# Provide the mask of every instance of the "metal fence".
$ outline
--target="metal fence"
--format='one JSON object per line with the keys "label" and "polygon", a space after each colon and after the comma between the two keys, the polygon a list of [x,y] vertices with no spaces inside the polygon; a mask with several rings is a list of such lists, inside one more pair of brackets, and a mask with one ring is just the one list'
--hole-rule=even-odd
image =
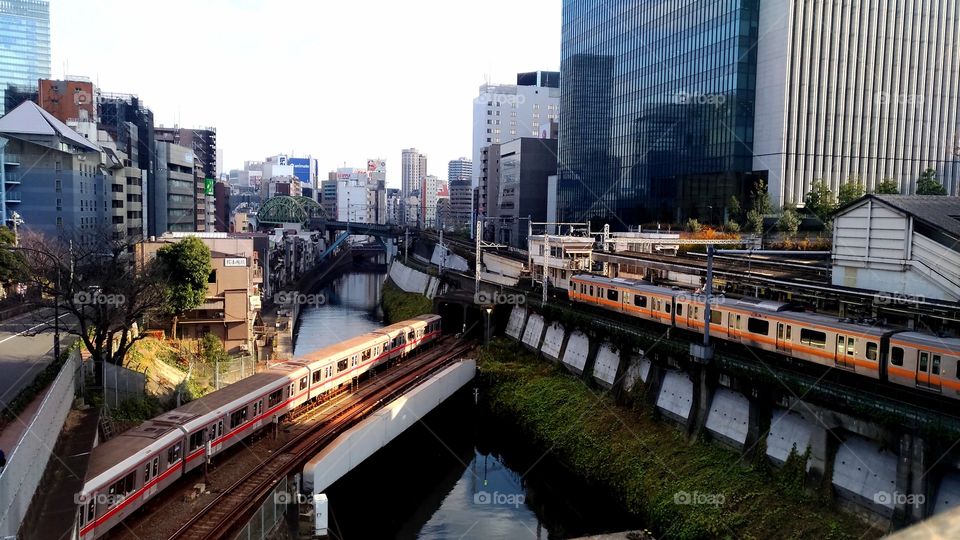
{"label": "metal fence", "polygon": [[75,397],[80,366],[80,353],[76,350],[70,354],[58,375],[48,389],[35,415],[30,419],[22,419],[27,425],[24,433],[16,445],[7,455],[7,464],[0,473],[0,538],[16,536],[34,494],[38,487]]}
{"label": "metal fence", "polygon": [[205,362],[193,362],[190,367],[190,379],[204,386],[217,390],[225,386],[239,381],[256,373],[257,367],[257,361],[251,356],[245,356],[231,359],[227,361],[209,363]]}
{"label": "metal fence", "polygon": [[104,401],[108,407],[117,407],[121,403],[129,399],[141,399],[145,396],[146,380],[146,373],[108,363],[103,363],[104,395]]}
{"label": "metal fence", "polygon": [[284,537],[280,535],[273,534],[279,524],[284,522],[288,505],[296,502],[296,496],[290,493],[297,493],[296,482],[288,477],[284,477],[278,483],[271,494],[251,518],[241,532],[237,535],[236,540],[265,540],[269,538]]}

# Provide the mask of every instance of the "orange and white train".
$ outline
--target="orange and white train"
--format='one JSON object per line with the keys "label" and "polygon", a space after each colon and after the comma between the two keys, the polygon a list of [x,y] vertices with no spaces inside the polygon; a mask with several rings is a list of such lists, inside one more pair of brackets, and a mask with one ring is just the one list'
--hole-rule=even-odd
{"label": "orange and white train", "polygon": [[[860,324],[822,314],[792,311],[789,304],[753,299],[725,300],[721,302],[711,302],[710,335],[715,338],[738,343],[801,360],[848,371],[867,377],[960,399],[960,339],[877,325]],[[639,281],[582,274],[571,277],[568,295],[572,301],[594,305],[629,316],[703,334],[705,324],[705,304],[703,296]]]}

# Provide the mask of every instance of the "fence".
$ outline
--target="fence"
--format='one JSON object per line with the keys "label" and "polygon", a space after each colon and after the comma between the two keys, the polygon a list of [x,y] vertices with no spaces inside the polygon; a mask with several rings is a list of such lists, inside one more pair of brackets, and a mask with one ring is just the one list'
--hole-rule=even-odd
{"label": "fence", "polygon": [[265,540],[269,538],[288,537],[289,535],[275,534],[276,528],[285,521],[285,515],[290,504],[298,502],[297,491],[297,481],[285,476],[278,483],[270,496],[266,499],[237,536],[235,540]]}
{"label": "fence", "polygon": [[257,364],[253,356],[244,356],[227,361],[210,363],[200,362],[195,362],[191,365],[190,374],[190,379],[215,390],[239,381],[256,373]]}
{"label": "fence", "polygon": [[73,351],[47,391],[35,415],[29,421],[23,436],[7,457],[7,464],[0,473],[0,538],[16,536],[34,494],[38,487],[74,399],[80,366],[80,351]]}
{"label": "fence", "polygon": [[132,399],[140,399],[144,397],[146,384],[146,375],[141,372],[107,363],[103,363],[104,391],[104,401],[108,407],[116,407],[125,400]]}

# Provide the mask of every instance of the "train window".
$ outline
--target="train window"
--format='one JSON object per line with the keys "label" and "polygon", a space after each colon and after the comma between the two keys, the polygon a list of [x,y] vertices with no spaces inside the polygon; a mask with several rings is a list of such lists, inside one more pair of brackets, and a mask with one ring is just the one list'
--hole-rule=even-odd
{"label": "train window", "polygon": [[587,289],[587,287],[585,284],[581,284],[580,287],[580,292],[583,294],[585,294]]}
{"label": "train window", "polygon": [[593,296],[594,292],[594,289],[592,285],[590,285],[589,288],[589,295],[592,296]]}
{"label": "train window", "polygon": [[846,354],[851,356],[854,355],[855,349],[855,338],[849,337],[851,338],[847,338],[847,343]]}
{"label": "train window", "polygon": [[130,494],[134,492],[136,488],[135,487],[136,484],[135,479],[135,472],[130,472],[124,479],[124,494]]}
{"label": "train window", "polygon": [[294,395],[295,391],[295,386],[294,384],[290,384],[289,387],[289,392],[288,397],[292,397]]}
{"label": "train window", "polygon": [[769,322],[758,318],[750,317],[748,320],[747,328],[749,332],[756,334],[768,335],[769,331]]}
{"label": "train window", "polygon": [[159,471],[159,457],[155,457],[152,463],[152,477],[156,477]]}
{"label": "train window", "polygon": [[276,391],[272,393],[268,396],[268,407],[272,407],[278,404],[282,399],[282,389]]}
{"label": "train window", "polygon": [[304,377],[302,377],[299,383],[299,388],[301,391],[305,389],[308,383],[308,379],[305,375]]}
{"label": "train window", "polygon": [[245,407],[232,413],[230,419],[230,428],[233,429],[243,424],[247,419],[248,415],[248,411],[247,407]]}
{"label": "train window", "polygon": [[836,351],[839,355],[844,353],[845,345],[845,337],[843,336],[839,336],[838,334],[837,338],[837,342]]}
{"label": "train window", "polygon": [[204,429],[190,435],[189,442],[189,451],[193,451],[203,446],[204,440],[204,436],[205,432]]}
{"label": "train window", "polygon": [[151,465],[150,462],[147,462],[144,467],[144,475],[143,473],[144,480],[144,485],[151,477],[150,473],[151,469]]}
{"label": "train window", "polygon": [[634,298],[634,305],[638,307],[645,308],[646,308],[647,304],[647,297],[646,297],[642,295],[635,295]]}
{"label": "train window", "polygon": [[800,344],[822,349],[825,348],[826,340],[826,333],[804,328],[800,330]]}
{"label": "train window", "polygon": [[940,374],[941,355],[933,354],[932,357],[931,374],[938,375]]}
{"label": "train window", "polygon": [[919,363],[918,370],[922,372],[927,372],[928,367],[929,355],[926,351],[921,351],[919,354]]}
{"label": "train window", "polygon": [[669,314],[670,314],[672,309],[672,305],[670,303],[666,303],[664,307],[666,313]]}
{"label": "train window", "polygon": [[875,361],[877,360],[878,352],[878,345],[873,342],[867,342],[866,349],[866,357],[868,360]]}
{"label": "train window", "polygon": [[722,312],[715,310],[711,310],[710,319],[711,324],[721,324],[722,320]]}
{"label": "train window", "polygon": [[87,513],[86,522],[90,522],[94,520],[96,514],[95,509],[95,497],[92,497],[87,506]]}
{"label": "train window", "polygon": [[253,413],[254,417],[256,417],[263,413],[263,400],[261,399],[254,403],[253,408]]}
{"label": "train window", "polygon": [[612,289],[608,289],[607,292],[607,299],[613,301],[618,301],[619,297],[619,292],[616,290]]}
{"label": "train window", "polygon": [[[181,457],[181,446],[179,443],[171,447],[168,451],[168,467],[171,466],[179,461]],[[244,413],[247,411],[244,409]]]}
{"label": "train window", "polygon": [[407,342],[411,342],[415,340],[415,335],[414,331],[411,330],[407,335]]}
{"label": "train window", "polygon": [[340,372],[346,370],[348,366],[348,359],[344,359],[337,362],[337,371]]}
{"label": "train window", "polygon": [[683,312],[683,305],[678,303],[676,307],[676,315],[678,316],[682,316]]}
{"label": "train window", "polygon": [[[315,384],[321,381],[322,375],[322,373],[319,369],[312,374],[312,384]],[[273,406],[272,402],[270,405]]]}
{"label": "train window", "polygon": [[373,353],[372,349],[369,349],[362,352],[362,361],[366,361],[370,359],[371,358]]}
{"label": "train window", "polygon": [[326,377],[332,377],[333,373],[333,367],[331,366],[329,366],[325,368],[326,373],[325,374]]}

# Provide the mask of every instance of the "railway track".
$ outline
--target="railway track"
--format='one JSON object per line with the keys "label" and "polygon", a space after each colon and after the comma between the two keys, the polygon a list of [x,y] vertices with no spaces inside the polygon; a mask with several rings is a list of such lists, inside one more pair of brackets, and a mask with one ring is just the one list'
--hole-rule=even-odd
{"label": "railway track", "polygon": [[232,538],[246,521],[272,492],[280,479],[297,469],[344,431],[377,410],[383,405],[415,386],[450,363],[460,355],[473,348],[473,343],[446,338],[413,359],[403,362],[404,370],[393,369],[383,372],[363,385],[343,402],[343,406],[328,417],[298,434],[270,456],[265,463],[249,472],[220,493],[171,536],[170,540],[207,540]]}

